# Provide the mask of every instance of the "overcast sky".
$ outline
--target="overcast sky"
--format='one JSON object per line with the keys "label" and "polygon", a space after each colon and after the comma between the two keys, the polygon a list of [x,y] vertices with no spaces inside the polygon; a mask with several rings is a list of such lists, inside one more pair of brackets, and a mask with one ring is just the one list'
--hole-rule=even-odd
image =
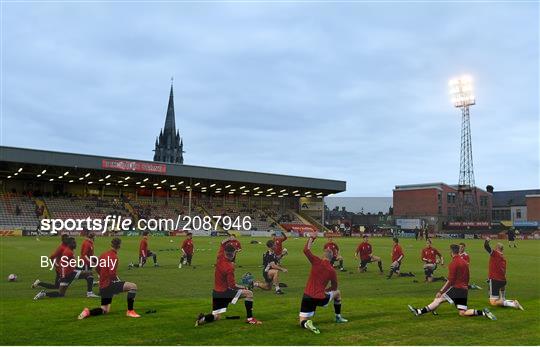
{"label": "overcast sky", "polygon": [[470,110],[476,182],[480,188],[492,183],[496,190],[539,188],[539,3],[283,3],[45,3],[2,3],[2,121],[0,141],[3,145],[152,160],[154,140],[164,124],[171,74],[174,78],[176,121],[184,140],[185,164],[189,164],[347,180],[347,192],[341,196],[391,196],[394,185],[429,182],[457,183],[459,167],[460,112],[451,106],[448,95],[448,78],[465,72],[474,76],[478,104]]}

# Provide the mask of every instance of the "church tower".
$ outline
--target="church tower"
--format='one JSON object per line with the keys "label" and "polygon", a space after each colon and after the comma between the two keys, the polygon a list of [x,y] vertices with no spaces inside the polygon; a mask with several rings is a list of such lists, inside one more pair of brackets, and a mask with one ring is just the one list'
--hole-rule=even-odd
{"label": "church tower", "polygon": [[165,123],[164,127],[160,132],[159,136],[156,138],[154,154],[154,161],[183,164],[183,141],[175,124],[174,102],[173,91],[173,86],[171,82],[171,86]]}

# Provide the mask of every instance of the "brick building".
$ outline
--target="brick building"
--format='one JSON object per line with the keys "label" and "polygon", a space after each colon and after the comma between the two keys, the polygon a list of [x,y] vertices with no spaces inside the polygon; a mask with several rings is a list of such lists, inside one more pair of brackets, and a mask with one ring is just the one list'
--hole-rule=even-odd
{"label": "brick building", "polygon": [[509,226],[518,223],[530,221],[540,221],[539,201],[540,189],[532,189],[530,190],[498,191],[493,192],[493,199],[492,220],[495,222],[501,222]]}
{"label": "brick building", "polygon": [[527,221],[532,222],[540,222],[540,194],[529,194],[531,195],[526,195],[527,217]]}
{"label": "brick building", "polygon": [[[460,220],[460,196],[456,185],[450,185],[440,182],[436,183],[405,185],[396,186],[393,192],[393,199],[394,217],[397,219],[422,219],[424,223],[433,226],[434,230],[441,230],[443,222]],[[479,221],[491,221],[492,194],[484,190],[477,187],[475,190],[479,207]]]}

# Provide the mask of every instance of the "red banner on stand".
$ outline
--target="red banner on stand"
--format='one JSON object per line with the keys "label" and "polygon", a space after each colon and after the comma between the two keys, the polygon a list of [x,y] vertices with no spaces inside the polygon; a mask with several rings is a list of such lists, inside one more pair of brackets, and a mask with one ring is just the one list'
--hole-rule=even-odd
{"label": "red banner on stand", "polygon": [[317,232],[318,230],[317,228],[311,225],[305,224],[280,224],[288,231],[292,231],[300,233],[302,235],[306,232]]}
{"label": "red banner on stand", "polygon": [[102,169],[111,169],[115,170],[135,172],[156,173],[162,174],[166,173],[167,166],[164,164],[144,162],[128,161],[124,160],[102,159]]}

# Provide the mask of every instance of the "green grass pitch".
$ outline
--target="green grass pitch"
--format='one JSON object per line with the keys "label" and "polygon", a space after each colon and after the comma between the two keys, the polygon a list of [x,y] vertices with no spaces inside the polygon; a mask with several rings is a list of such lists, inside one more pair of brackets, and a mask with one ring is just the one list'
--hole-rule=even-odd
{"label": "green grass pitch", "polygon": [[[285,295],[278,296],[271,292],[255,290],[254,315],[265,323],[259,327],[244,323],[245,312],[243,303],[230,306],[227,315],[240,315],[242,320],[226,320],[196,328],[193,324],[197,313],[211,311],[211,292],[213,284],[213,265],[220,238],[195,238],[194,267],[177,269],[181,238],[151,237],[149,247],[158,254],[159,268],[148,267],[128,270],[128,263],[137,259],[139,237],[123,237],[123,246],[119,253],[119,275],[122,280],[136,282],[139,288],[134,308],[143,318],[133,319],[125,317],[126,295],[120,294],[114,298],[110,314],[81,321],[76,319],[82,308],[99,306],[99,299],[86,299],[85,294],[85,281],[77,281],[69,289],[65,298],[32,300],[37,291],[29,287],[36,277],[48,282],[54,280],[54,273],[39,267],[39,255],[49,255],[58,243],[59,238],[5,237],[0,239],[0,291],[1,295],[0,322],[1,345],[295,345],[540,345],[540,241],[520,241],[517,249],[505,249],[508,265],[507,297],[519,299],[526,311],[504,308],[491,308],[499,320],[493,321],[480,317],[459,317],[454,307],[444,303],[438,310],[439,316],[427,315],[415,318],[407,309],[407,304],[421,306],[429,303],[442,284],[438,282],[429,284],[423,282],[423,273],[419,255],[424,242],[407,239],[400,240],[406,254],[401,271],[413,271],[417,278],[394,278],[390,280],[378,274],[377,264],[371,264],[367,273],[358,274],[353,254],[359,238],[338,239],[348,272],[338,274],[340,288],[343,294],[343,315],[350,323],[335,325],[332,306],[318,309],[314,321],[322,332],[318,336],[298,326],[297,317],[304,286],[309,272],[309,264],[302,252],[305,239],[290,239],[284,244],[290,253],[282,263],[289,271],[280,280],[288,284]],[[471,257],[471,281],[482,286],[483,290],[469,291],[469,307],[481,309],[488,306],[486,282],[488,255],[483,248],[481,240],[467,240],[468,251]],[[236,279],[248,270],[261,279],[261,261],[265,239],[258,238],[263,244],[250,244],[251,238],[243,237],[241,241],[244,249],[237,257]],[[386,274],[390,263],[391,238],[372,238],[374,254],[381,256]],[[95,243],[96,255],[108,249],[110,238],[97,237]],[[448,258],[450,240],[437,240],[433,244]],[[324,240],[319,238],[315,245],[315,253],[320,255]],[[7,282],[10,272],[18,275],[18,282]],[[436,275],[447,275],[447,266],[438,268]],[[156,313],[144,314],[154,308]]]}

